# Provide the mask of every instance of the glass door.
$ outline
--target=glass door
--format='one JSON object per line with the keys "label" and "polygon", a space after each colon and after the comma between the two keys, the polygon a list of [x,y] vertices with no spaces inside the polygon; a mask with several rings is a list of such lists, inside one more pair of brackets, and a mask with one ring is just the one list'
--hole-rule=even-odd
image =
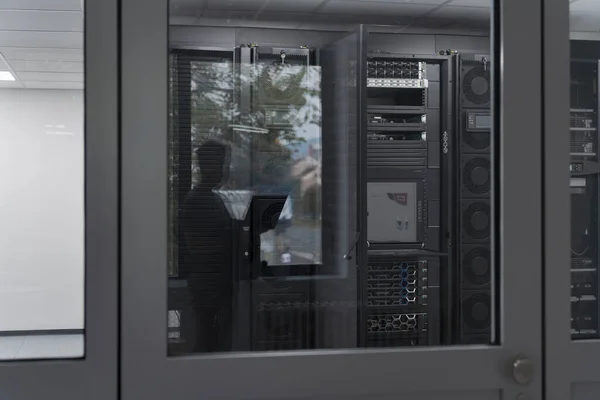
{"label": "glass door", "polygon": [[118,393],[118,206],[118,6],[116,1],[92,0],[70,0],[34,1],[23,2],[7,1],[0,4],[0,116],[0,221],[0,398],[13,400],[46,398],[71,400],[82,399],[117,399]]}
{"label": "glass door", "polygon": [[[121,386],[123,399],[201,398],[304,399],[396,398],[409,391],[414,398],[475,399],[542,398],[542,238],[542,152],[541,121],[541,74],[534,71],[541,63],[541,8],[537,1],[496,2],[425,0],[419,2],[346,0],[193,2],[181,0],[122,0],[122,170],[121,257],[122,265]],[[532,72],[523,74],[524,62]]]}
{"label": "glass door", "polygon": [[545,202],[546,350],[547,392],[556,398],[568,398],[581,400],[597,398],[600,393],[600,378],[597,361],[600,357],[598,291],[599,225],[598,221],[600,172],[598,165],[598,118],[599,106],[598,83],[600,67],[599,37],[594,25],[600,18],[598,4],[592,0],[545,2],[545,26],[555,28],[546,30],[544,37],[544,64],[546,80],[544,88],[545,114],[544,128],[545,156]]}

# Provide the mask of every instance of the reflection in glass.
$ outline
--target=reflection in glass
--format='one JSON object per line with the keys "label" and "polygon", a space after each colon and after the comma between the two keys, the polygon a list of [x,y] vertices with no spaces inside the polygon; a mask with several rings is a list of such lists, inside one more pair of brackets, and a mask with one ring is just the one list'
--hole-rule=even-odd
{"label": "reflection in glass", "polygon": [[[374,2],[372,12],[349,7],[343,21],[328,23],[340,15],[328,2],[312,14],[306,2],[287,1],[282,13],[283,1],[266,2],[263,7],[233,0],[226,11],[214,4],[191,6],[171,0],[172,21],[193,11],[201,25],[172,26],[170,68],[169,217],[169,302],[168,328],[169,355],[218,352],[413,346],[489,343],[492,329],[491,244],[491,82],[490,56],[474,50],[464,55],[430,46],[413,56],[403,43],[396,29],[380,23],[398,24],[397,15],[385,16]],[[489,21],[485,17],[468,28],[487,35]],[[374,23],[369,28],[355,29],[358,23]],[[428,26],[436,25],[435,8]],[[400,11],[406,4],[389,3]],[[257,6],[249,20],[247,10]],[[466,11],[457,6],[452,15]],[[456,92],[456,102],[447,101]],[[219,32],[211,25],[218,20]]]}

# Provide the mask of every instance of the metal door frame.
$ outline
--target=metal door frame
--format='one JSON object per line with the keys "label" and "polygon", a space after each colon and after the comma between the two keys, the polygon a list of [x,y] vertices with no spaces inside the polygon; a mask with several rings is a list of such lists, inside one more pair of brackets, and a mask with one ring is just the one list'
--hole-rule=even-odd
{"label": "metal door frame", "polygon": [[118,299],[119,205],[118,184],[119,180],[118,67],[118,0],[85,0],[85,224],[85,356],[80,360],[13,361],[0,362],[0,398],[14,400],[27,400],[40,398],[72,400],[116,400],[118,395]]}
{"label": "metal door frame", "polygon": [[[404,349],[309,351],[270,353],[227,354],[168,359],[166,318],[167,310],[167,198],[168,0],[122,0],[122,133],[121,306],[122,314],[121,393],[123,399],[188,398],[191,394],[203,398],[269,398],[354,397],[375,398],[377,394],[386,395],[423,391],[422,398],[462,396],[489,394],[508,398],[542,399],[542,101],[541,2],[536,0],[499,0],[495,14],[501,16],[497,31],[492,39],[500,58],[496,64],[502,80],[495,96],[500,106],[500,161],[499,226],[494,230],[500,234],[500,340],[499,346],[466,346]],[[528,385],[520,385],[512,378],[511,365],[521,353],[534,362],[533,381]]]}

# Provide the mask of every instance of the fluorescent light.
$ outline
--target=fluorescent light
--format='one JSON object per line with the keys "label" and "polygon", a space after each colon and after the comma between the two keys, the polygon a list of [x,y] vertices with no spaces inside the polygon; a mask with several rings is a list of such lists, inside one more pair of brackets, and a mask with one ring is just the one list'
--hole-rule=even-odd
{"label": "fluorescent light", "polygon": [[0,71],[0,81],[15,81],[15,77],[8,71]]}

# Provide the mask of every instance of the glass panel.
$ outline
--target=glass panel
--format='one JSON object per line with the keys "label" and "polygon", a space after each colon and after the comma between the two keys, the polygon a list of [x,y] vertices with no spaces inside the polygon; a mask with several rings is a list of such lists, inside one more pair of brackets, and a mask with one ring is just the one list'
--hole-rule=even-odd
{"label": "glass panel", "polygon": [[84,102],[83,1],[77,0],[40,2],[9,2],[1,6],[0,58],[0,208],[0,360],[56,358],[78,358],[84,355]]}
{"label": "glass panel", "polygon": [[170,75],[168,322],[168,355],[215,352],[477,344],[492,342],[492,310],[491,153],[492,149],[490,7],[488,1],[456,1],[449,6],[444,0],[371,2],[338,0],[190,2],[171,0]]}
{"label": "glass panel", "polygon": [[598,338],[598,246],[600,227],[598,222],[599,186],[600,169],[598,167],[598,78],[600,54],[600,38],[597,29],[592,29],[593,23],[600,21],[600,8],[597,2],[586,0],[579,0],[570,4],[571,24],[571,79],[570,146],[571,162],[570,166],[571,212],[571,335],[573,340]]}

